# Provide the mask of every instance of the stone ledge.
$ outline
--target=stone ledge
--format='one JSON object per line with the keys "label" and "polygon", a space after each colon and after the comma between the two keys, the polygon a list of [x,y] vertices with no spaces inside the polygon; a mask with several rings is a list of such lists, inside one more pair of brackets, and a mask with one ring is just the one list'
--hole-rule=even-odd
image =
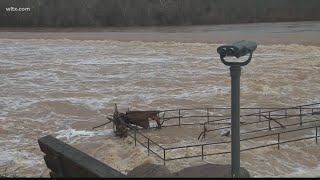
{"label": "stone ledge", "polygon": [[[210,164],[210,163],[202,165],[194,166],[185,168],[177,172],[171,173],[170,172],[168,168],[164,165],[161,165],[146,163],[136,167],[127,174],[127,176],[132,177],[204,177],[202,178],[206,177],[219,178],[217,177],[226,178],[231,177],[231,165],[229,164]],[[241,167],[240,170],[240,177],[243,178],[250,178],[250,174],[245,168]]]}

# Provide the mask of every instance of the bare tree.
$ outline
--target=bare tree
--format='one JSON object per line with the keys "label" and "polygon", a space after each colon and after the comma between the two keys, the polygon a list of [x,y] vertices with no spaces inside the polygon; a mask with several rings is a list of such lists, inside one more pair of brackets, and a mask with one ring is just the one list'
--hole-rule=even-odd
{"label": "bare tree", "polygon": [[121,3],[119,3],[121,15],[123,19],[123,22],[121,23],[126,24],[128,21],[128,17],[127,13],[128,13],[129,4],[127,2],[129,1],[123,0],[118,1]]}
{"label": "bare tree", "polygon": [[171,0],[159,0],[161,7],[164,8],[167,6],[170,1]]}

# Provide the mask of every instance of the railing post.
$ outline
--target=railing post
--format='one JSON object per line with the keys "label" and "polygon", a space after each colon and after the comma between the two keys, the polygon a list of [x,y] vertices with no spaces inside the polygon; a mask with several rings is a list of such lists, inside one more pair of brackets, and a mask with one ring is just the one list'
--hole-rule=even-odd
{"label": "railing post", "polygon": [[180,108],[179,111],[179,128],[181,123],[180,124],[181,119],[180,116],[181,112],[180,114]]}
{"label": "railing post", "polygon": [[279,144],[280,138],[280,133],[278,133],[278,151],[280,148]]}
{"label": "railing post", "polygon": [[287,117],[287,109],[285,109],[285,117]]}
{"label": "railing post", "polygon": [[134,135],[135,143],[135,147],[136,145],[136,130],[133,132],[135,132]]}
{"label": "railing post", "polygon": [[149,146],[150,148],[149,143],[149,138],[148,140],[148,157],[150,153],[149,152],[150,151]]}
{"label": "railing post", "polygon": [[261,108],[259,108],[259,123],[261,120]]}
{"label": "railing post", "polygon": [[318,139],[318,127],[316,125],[316,144],[319,144],[317,143]]}
{"label": "railing post", "polygon": [[207,121],[209,124],[209,109],[207,107]]}
{"label": "railing post", "polygon": [[270,119],[270,111],[269,114],[269,119],[268,117],[269,124],[269,130],[271,130],[271,126],[270,122],[271,124]]}
{"label": "railing post", "polygon": [[302,107],[300,105],[300,126],[302,126]]}
{"label": "railing post", "polygon": [[203,154],[203,150],[204,152],[203,144],[202,147],[202,161],[204,159]]}
{"label": "railing post", "polygon": [[[166,159],[165,154],[166,150],[164,148],[163,151],[164,155],[163,153],[164,157],[163,161],[164,159],[164,166],[166,163]],[[180,110],[179,109],[179,111],[180,111]]]}

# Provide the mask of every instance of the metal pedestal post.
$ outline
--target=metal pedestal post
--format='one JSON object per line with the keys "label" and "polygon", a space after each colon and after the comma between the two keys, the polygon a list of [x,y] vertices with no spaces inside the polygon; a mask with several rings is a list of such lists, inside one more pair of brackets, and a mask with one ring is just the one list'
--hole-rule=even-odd
{"label": "metal pedestal post", "polygon": [[[240,177],[240,86],[241,66],[245,66],[251,61],[253,53],[257,47],[256,42],[243,40],[231,44],[227,44],[219,47],[217,51],[220,55],[220,59],[225,65],[230,66],[231,86],[231,167],[232,165],[231,174],[232,177]],[[250,54],[247,60],[241,62],[237,61],[231,61],[223,59],[228,56],[231,57],[235,57],[237,58],[248,55],[246,54]]]}
{"label": "metal pedestal post", "polygon": [[230,65],[231,86],[231,150],[232,148],[231,155],[232,176],[233,177],[240,177],[240,86],[241,66],[239,65],[232,65],[231,67]]}

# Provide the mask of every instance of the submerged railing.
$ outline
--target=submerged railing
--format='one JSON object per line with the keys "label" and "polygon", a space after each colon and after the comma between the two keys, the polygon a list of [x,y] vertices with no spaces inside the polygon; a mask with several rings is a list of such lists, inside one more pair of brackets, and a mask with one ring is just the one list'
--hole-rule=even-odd
{"label": "submerged railing", "polygon": [[[267,132],[267,134],[260,135],[256,135],[253,137],[239,139],[243,142],[255,139],[277,135],[276,143],[266,144],[244,149],[241,149],[241,152],[276,145],[279,150],[281,144],[315,138],[316,144],[318,143],[318,127],[320,127],[320,118],[315,120],[303,120],[304,116],[320,115],[320,108],[320,103],[311,104],[285,108],[241,108],[241,110],[254,110],[259,112],[242,115],[239,117],[258,117],[257,121],[241,123],[241,127],[254,124],[260,124],[268,122],[268,127],[240,133],[243,135],[261,132]],[[232,141],[226,141],[206,143],[172,147],[163,147],[136,129],[131,129],[132,134],[128,133],[128,135],[134,139],[136,145],[139,143],[148,150],[148,157],[152,153],[163,160],[164,164],[168,161],[183,159],[200,157],[203,159],[207,156],[226,154],[231,153],[231,151],[212,153],[205,153],[205,147],[208,146],[226,144],[230,144]],[[160,118],[164,121],[169,121],[178,120],[178,124],[165,125],[161,127],[167,127],[189,125],[208,125],[225,120],[229,120],[230,116],[221,115],[219,116],[210,115],[210,110],[230,110],[230,108],[203,108],[201,109],[184,109],[166,110],[162,113],[172,112],[176,112],[179,116],[164,117]],[[309,129],[313,129],[314,128],[316,132],[315,136],[306,137],[284,141],[280,141],[281,134],[298,131]],[[201,147],[201,154],[174,158],[168,158],[167,153],[173,150],[190,148],[192,147]],[[277,120],[293,118],[294,117],[298,117],[298,122],[284,125],[280,124],[279,126],[271,127],[271,121],[277,122]],[[192,111],[194,110],[201,110],[206,112],[206,116],[199,115],[181,116],[183,111]],[[181,121],[188,118],[205,118],[205,121],[201,123],[182,123]],[[225,127],[209,130],[206,132],[230,128],[230,125]],[[288,110],[297,110],[298,114],[288,114]],[[159,148],[160,153],[151,149],[152,145]],[[298,125],[297,127],[290,129],[278,129],[281,128],[288,127]],[[142,142],[143,140],[137,138],[137,134],[147,142]],[[276,112],[282,112],[282,114],[273,114]],[[210,118],[221,118],[214,120],[210,120]],[[317,124],[309,124],[313,122],[317,122]],[[267,118],[262,121],[261,117]],[[310,112],[304,113],[307,109]],[[277,131],[277,128],[279,132],[271,132],[273,131]],[[311,107],[313,106],[319,106],[319,107]]]}
{"label": "submerged railing", "polygon": [[[280,148],[280,144],[281,144],[298,141],[315,138],[316,144],[318,144],[318,127],[320,126],[314,126],[310,127],[305,127],[283,132],[272,133],[265,135],[256,136],[251,138],[246,138],[240,139],[241,142],[245,141],[250,140],[277,135],[277,142],[275,143],[267,144],[249,148],[239,150],[241,151],[241,152],[260,148],[277,145],[278,151]],[[164,148],[166,151],[171,150],[194,147],[201,147],[201,154],[197,155],[180,157],[176,158],[164,159],[164,161],[169,161],[183,159],[199,157],[203,158],[202,159],[206,156],[218,155],[231,153],[231,151],[219,152],[218,153],[204,154],[204,148],[205,146],[216,145],[231,143],[231,141],[224,141],[222,142],[217,142],[201,144],[182,146],[178,147]],[[316,132],[316,136],[307,137],[296,139],[285,141],[280,142],[280,135],[285,133],[298,131],[308,129],[312,129],[315,128]]]}

